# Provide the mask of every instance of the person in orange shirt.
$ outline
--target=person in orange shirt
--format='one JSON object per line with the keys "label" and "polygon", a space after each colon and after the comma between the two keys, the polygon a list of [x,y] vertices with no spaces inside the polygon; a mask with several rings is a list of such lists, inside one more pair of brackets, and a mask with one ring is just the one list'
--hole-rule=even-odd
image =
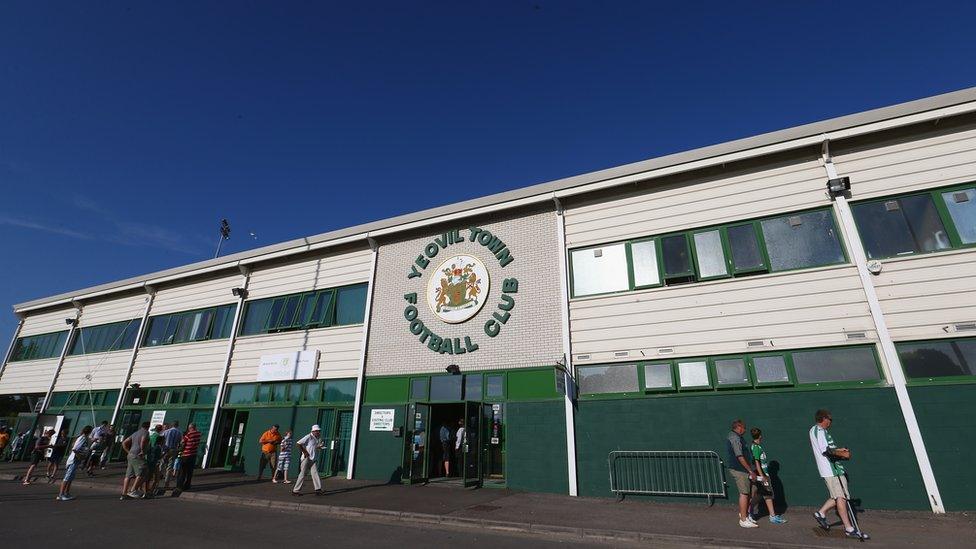
{"label": "person in orange shirt", "polygon": [[261,480],[265,467],[270,464],[270,470],[274,473],[276,466],[276,457],[279,444],[281,443],[282,437],[279,431],[279,426],[275,424],[261,435],[259,442],[261,445],[261,456],[257,480]]}

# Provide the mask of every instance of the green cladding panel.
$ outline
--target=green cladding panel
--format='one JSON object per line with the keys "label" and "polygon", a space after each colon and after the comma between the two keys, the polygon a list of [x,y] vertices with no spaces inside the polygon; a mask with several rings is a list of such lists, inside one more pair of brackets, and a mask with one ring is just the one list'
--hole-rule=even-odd
{"label": "green cladding panel", "polygon": [[403,403],[408,401],[409,395],[409,378],[405,377],[388,377],[386,378],[367,378],[365,388],[365,402],[369,404],[380,403]]}
{"label": "green cladding panel", "polygon": [[[771,462],[778,470],[779,491],[787,505],[821,505],[827,498],[826,488],[818,473],[810,447],[808,432],[818,408],[828,408],[835,420],[831,431],[838,445],[852,448],[853,458],[847,465],[853,496],[861,499],[866,508],[928,509],[924,487],[894,391],[889,388],[799,391],[739,394],[695,395],[651,398],[580,401],[577,416],[577,447],[580,496],[610,496],[607,459],[611,450],[714,450],[726,461],[725,439],[733,419],[742,417],[748,428],[760,427],[764,434],[764,446]],[[730,481],[729,492],[734,496],[735,485]]]}
{"label": "green cladding panel", "polygon": [[405,406],[401,405],[380,405],[378,406],[363,406],[361,410],[354,471],[355,478],[385,481],[392,483],[400,483],[402,474],[402,457],[405,442],[403,436],[395,437],[393,431],[369,431],[371,411],[375,409],[394,409],[394,429],[404,429]]}
{"label": "green cladding panel", "polygon": [[551,368],[524,371],[512,370],[507,373],[508,401],[554,399],[562,397],[556,390],[555,377],[555,370]]}
{"label": "green cladding panel", "polygon": [[956,384],[952,385],[935,385],[910,387],[909,392],[946,511],[976,510],[976,493],[972,490],[976,483],[976,470],[973,466],[973,457],[976,451],[976,384]]}
{"label": "green cladding panel", "polygon": [[[244,470],[247,475],[257,475],[261,453],[259,441],[262,434],[274,424],[278,424],[281,429],[285,429],[293,423],[296,409],[292,407],[270,408],[253,408],[249,409],[248,421],[243,442]],[[266,467],[265,476],[269,478],[271,474]]]}
{"label": "green cladding panel", "polygon": [[[510,402],[506,404],[507,446],[507,486],[511,489],[568,494],[568,472],[566,448],[566,431],[564,401],[560,400],[545,402]],[[553,375],[550,369],[548,375]]]}

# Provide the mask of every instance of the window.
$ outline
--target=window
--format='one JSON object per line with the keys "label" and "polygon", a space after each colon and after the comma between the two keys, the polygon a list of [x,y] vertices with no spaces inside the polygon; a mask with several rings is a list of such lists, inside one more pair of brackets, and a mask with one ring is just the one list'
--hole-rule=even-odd
{"label": "window", "polygon": [[52,333],[21,337],[17,339],[12,353],[10,357],[10,362],[42,359],[59,357],[62,351],[69,332],[66,331]]}
{"label": "window", "polygon": [[485,397],[490,399],[503,398],[505,397],[504,375],[486,375]]}
{"label": "window", "polygon": [[212,404],[216,401],[217,386],[205,386],[201,387],[198,387],[195,397],[195,404]]}
{"label": "window", "polygon": [[340,325],[361,324],[364,320],[367,284],[358,284],[348,286],[250,301],[246,305],[240,336]]}
{"label": "window", "polygon": [[237,385],[230,385],[229,388],[227,400],[227,404],[231,405],[236,404],[244,404],[253,402],[255,394],[255,384],[239,384]]}
{"label": "window", "polygon": [[966,188],[942,193],[942,197],[962,244],[969,244],[976,243],[976,188]]}
{"label": "window", "polygon": [[695,233],[693,238],[699,276],[701,280],[713,278],[727,277],[729,273],[720,231],[716,230]]}
{"label": "window", "polygon": [[881,379],[873,347],[859,347],[857,348],[836,348],[792,353],[792,360],[797,383],[854,382],[876,381]]}
{"label": "window", "polygon": [[728,227],[727,231],[734,272],[739,273],[744,273],[767,270],[767,265],[758,238],[756,227],[754,223],[750,223]]}
{"label": "window", "polygon": [[467,400],[480,401],[483,396],[483,375],[479,373],[480,374],[468,374],[464,375],[464,399]]}
{"label": "window", "polygon": [[771,384],[790,383],[790,378],[785,361],[784,356],[774,355],[772,356],[756,356],[752,358],[753,367],[756,381],[758,385]]}
{"label": "window", "polygon": [[350,402],[355,400],[356,384],[356,379],[347,379],[345,380],[329,380],[324,383],[324,401],[329,402]]}
{"label": "window", "polygon": [[752,384],[746,362],[743,358],[723,358],[714,360],[715,376],[716,383],[718,387],[748,386]]}
{"label": "window", "polygon": [[703,360],[698,360],[694,361],[677,361],[680,388],[684,389],[689,388],[707,388],[711,386],[708,371],[707,362]]}
{"label": "window", "polygon": [[630,288],[628,273],[628,265],[625,244],[620,243],[598,247],[571,251],[571,264],[574,296],[582,296],[627,290]]}
{"label": "window", "polygon": [[687,235],[683,234],[667,236],[660,239],[664,266],[664,277],[666,280],[678,282],[689,280],[693,277],[694,273],[691,260],[691,251],[689,247]]}
{"label": "window", "polygon": [[631,254],[635,287],[642,287],[659,285],[661,281],[659,270],[659,263],[657,253],[657,246],[655,240],[648,240],[644,241],[631,243]]}
{"label": "window", "polygon": [[430,400],[435,401],[458,401],[462,399],[462,387],[463,377],[459,375],[449,375],[445,376],[432,376],[430,380]]}
{"label": "window", "polygon": [[579,387],[582,394],[598,394],[635,392],[639,390],[637,364],[620,364],[622,365],[598,366],[587,366],[578,368]]}
{"label": "window", "polygon": [[911,379],[924,379],[933,380],[939,378],[949,378],[963,376],[976,376],[976,338],[953,340],[943,340],[923,342],[897,343],[896,347],[906,376]]}
{"label": "window", "polygon": [[845,259],[837,234],[831,212],[827,209],[789,215],[763,220],[760,224],[772,271],[778,271],[813,267],[843,263]]}
{"label": "window", "polygon": [[412,378],[410,382],[410,399],[416,401],[423,401],[428,400],[428,377],[423,377],[421,378]]}
{"label": "window", "polygon": [[668,361],[664,363],[644,364],[644,371],[645,389],[650,390],[657,390],[674,389],[674,384],[671,365]]}
{"label": "window", "polygon": [[926,194],[856,204],[851,208],[868,257],[874,259],[946,249],[950,247],[948,236],[931,196]]}
{"label": "window", "polygon": [[77,330],[69,351],[68,355],[78,355],[131,349],[134,345],[142,319],[134,319],[126,321],[81,328]]}
{"label": "window", "polygon": [[225,338],[230,336],[236,304],[231,304],[218,307],[154,316],[149,319],[149,323],[143,343],[143,347],[148,347],[195,341],[201,341]]}

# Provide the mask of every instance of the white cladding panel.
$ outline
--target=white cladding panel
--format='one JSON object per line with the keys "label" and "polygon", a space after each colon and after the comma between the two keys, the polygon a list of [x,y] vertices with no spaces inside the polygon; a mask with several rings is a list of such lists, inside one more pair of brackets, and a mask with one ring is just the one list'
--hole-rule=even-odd
{"label": "white cladding panel", "polygon": [[267,355],[317,349],[321,352],[318,369],[318,379],[327,379],[356,377],[358,373],[362,339],[363,325],[355,325],[242,337],[236,341],[232,362],[228,377],[228,383],[255,382],[260,361],[262,355]]}
{"label": "white cladding panel", "polygon": [[840,176],[849,176],[851,180],[853,200],[858,200],[976,181],[976,129],[968,129],[920,139],[904,140],[898,143],[846,153],[839,152],[834,155],[833,160]]}
{"label": "white cladding panel", "polygon": [[368,281],[372,255],[369,249],[365,249],[330,255],[263,268],[257,268],[252,272],[248,288],[248,299],[256,299],[312,290],[359,283]]}
{"label": "white cladding panel", "polygon": [[116,299],[85,304],[79,321],[79,326],[84,327],[135,319],[141,319],[149,296],[142,293]]}
{"label": "white cladding panel", "polygon": [[825,172],[818,158],[785,166],[721,177],[666,185],[662,182],[650,181],[639,185],[638,190],[610,199],[605,199],[569,208],[565,216],[567,245],[572,248],[581,246],[654,235],[816,207],[830,205],[825,193]]}
{"label": "white cladding panel", "polygon": [[28,336],[68,330],[70,327],[66,324],[65,319],[71,318],[75,318],[77,310],[73,308],[65,308],[49,312],[30,314],[24,319],[24,324],[18,337],[23,337]]}
{"label": "white cladding panel", "polygon": [[0,394],[46,393],[49,387],[58,363],[58,357],[48,359],[12,362],[6,365],[0,378]]}
{"label": "white cladding panel", "polygon": [[[928,254],[883,261],[883,271],[875,279],[876,288],[893,340],[931,339],[953,334],[953,324],[976,322],[976,250],[969,250]],[[960,332],[958,336],[971,335],[971,332]]]}
{"label": "white cladding panel", "polygon": [[[576,361],[577,365],[615,360],[652,359],[658,357],[721,354],[764,350],[748,348],[745,342],[755,340],[772,340],[774,346],[765,350],[835,345],[849,343],[845,332],[865,332],[868,341],[877,340],[873,324],[855,267],[847,265],[676,286],[573,300],[570,306],[573,355],[590,354],[590,360]],[[674,349],[672,354],[658,354],[660,348]],[[614,352],[629,351],[627,357],[615,357]]]}
{"label": "white cladding panel", "polygon": [[[118,351],[66,357],[55,385],[55,392],[72,391],[82,389],[117,389],[121,386],[131,358],[132,349]],[[92,377],[90,384],[85,378],[89,373]]]}
{"label": "white cladding panel", "polygon": [[212,341],[197,342],[141,348],[138,353],[134,366],[130,382],[137,383],[144,387],[218,384],[223,373],[229,340],[221,339]]}
{"label": "white cladding panel", "polygon": [[238,272],[230,275],[208,279],[178,286],[159,289],[156,293],[150,315],[156,315],[165,314],[234,303],[238,300],[232,294],[232,288],[243,286],[244,276]]}

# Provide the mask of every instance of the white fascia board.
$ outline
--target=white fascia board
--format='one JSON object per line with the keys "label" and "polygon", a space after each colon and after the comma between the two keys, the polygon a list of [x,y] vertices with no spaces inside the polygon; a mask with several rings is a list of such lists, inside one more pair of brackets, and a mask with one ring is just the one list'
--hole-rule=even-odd
{"label": "white fascia board", "polygon": [[73,298],[66,298],[60,300],[47,303],[43,303],[36,305],[17,308],[15,306],[14,312],[17,314],[21,314],[40,309],[54,308],[65,305],[71,305],[73,301]]}
{"label": "white fascia board", "polygon": [[144,281],[135,283],[86,294],[76,296],[71,300],[82,302],[91,299],[115,293],[118,293],[142,288],[146,285]]}
{"label": "white fascia board", "polygon": [[235,268],[239,265],[240,261],[235,261],[227,263],[203,268],[160,278],[147,280],[145,283],[146,286],[155,286],[169,282],[176,281],[185,278],[197,276],[213,272]]}
{"label": "white fascia board", "polygon": [[442,215],[369,232],[369,236],[374,237],[393,234],[430,225],[506,210],[539,203],[551,201],[552,197],[551,191],[537,195],[462,211],[450,214]]}
{"label": "white fascia board", "polygon": [[311,239],[307,239],[309,243],[307,247],[308,251],[316,250],[338,246],[350,243],[361,242],[366,243],[366,240],[369,236],[373,236],[368,231],[344,237],[323,240],[315,242]]}
{"label": "white fascia board", "polygon": [[309,248],[307,244],[304,245],[270,253],[257,256],[239,261],[239,265],[251,265],[270,260],[306,252]]}

